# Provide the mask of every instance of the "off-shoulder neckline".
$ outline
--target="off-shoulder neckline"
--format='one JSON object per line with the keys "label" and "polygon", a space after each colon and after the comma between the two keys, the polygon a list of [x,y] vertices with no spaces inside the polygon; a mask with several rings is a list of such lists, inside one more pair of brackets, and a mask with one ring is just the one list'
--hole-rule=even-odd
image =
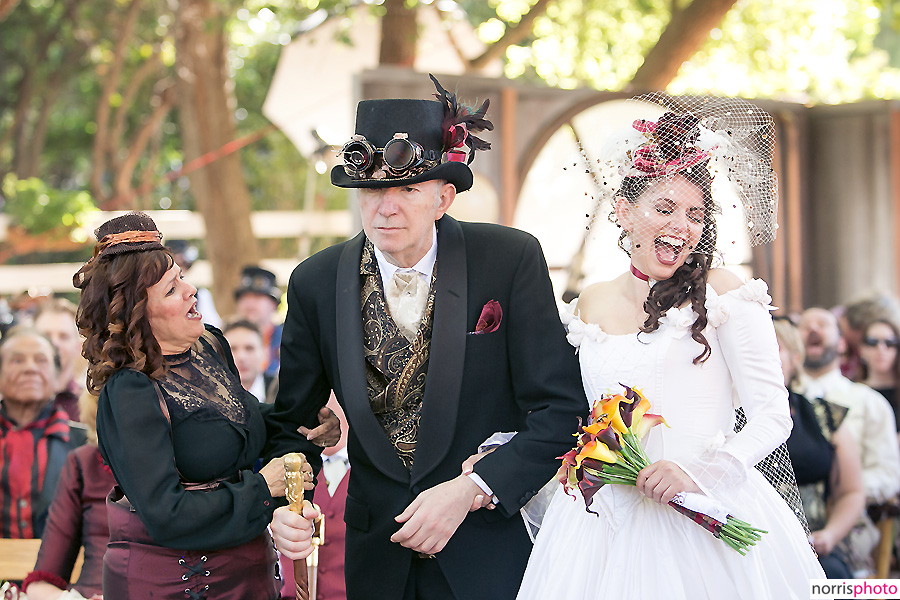
{"label": "off-shoulder neckline", "polygon": [[[722,298],[730,295],[746,297],[744,299],[757,301],[771,309],[769,305],[771,299],[767,293],[767,284],[761,278],[752,278],[738,287],[721,294],[716,291],[711,284],[707,283],[707,293],[706,304],[709,311],[711,301],[715,302]],[[570,321],[577,321],[585,327],[595,329],[598,333],[597,338],[610,337],[630,337],[640,335],[641,330],[619,334],[609,333],[598,324],[584,321],[576,312],[579,297],[575,297],[569,302],[563,304],[570,317]],[[680,308],[674,308],[677,312],[694,311],[689,304]],[[666,321],[669,310],[660,317]],[[765,289],[759,289],[760,283]],[[758,296],[754,298],[749,296]]]}

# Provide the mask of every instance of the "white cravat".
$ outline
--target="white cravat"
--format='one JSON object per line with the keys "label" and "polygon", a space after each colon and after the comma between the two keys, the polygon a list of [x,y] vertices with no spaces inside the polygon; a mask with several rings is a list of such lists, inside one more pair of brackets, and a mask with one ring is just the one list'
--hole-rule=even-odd
{"label": "white cravat", "polygon": [[[375,247],[374,252],[378,264],[389,312],[405,337],[410,341],[414,340],[423,317],[435,264],[437,251],[437,233],[436,226],[432,227],[432,246],[413,268],[401,268],[389,261],[382,251]],[[398,272],[401,276],[397,277]]]}
{"label": "white cravat", "polygon": [[392,276],[385,291],[386,300],[392,317],[403,335],[410,341],[414,340],[423,317],[428,294],[428,288],[414,270],[396,270]]}
{"label": "white cravat", "polygon": [[349,468],[348,459],[346,449],[343,449],[332,455],[323,455],[323,465],[322,470],[326,480],[329,495],[333,496],[336,490]]}

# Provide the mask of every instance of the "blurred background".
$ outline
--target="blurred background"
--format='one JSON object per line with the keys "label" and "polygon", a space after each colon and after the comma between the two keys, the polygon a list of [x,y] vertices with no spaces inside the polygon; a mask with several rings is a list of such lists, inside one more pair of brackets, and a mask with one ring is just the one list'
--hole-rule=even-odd
{"label": "blurred background", "polygon": [[751,250],[741,214],[728,215],[722,232],[725,266],[769,281],[775,305],[791,313],[813,304],[832,306],[878,291],[896,295],[900,259],[900,0],[437,0],[337,1],[331,0],[0,0],[0,319],[56,293],[77,301],[70,277],[90,255],[93,229],[116,211],[149,210],[168,240],[184,240],[193,261],[187,279],[211,290],[219,315],[230,315],[243,266],[258,263],[275,274],[282,290],[293,267],[306,256],[359,231],[352,193],[332,187],[327,174],[353,130],[354,107],[360,99],[386,97],[431,98],[430,72],[472,106],[490,98],[493,149],[475,159],[476,186],[458,197],[450,213],[462,219],[504,223],[530,231],[541,240],[559,296],[576,294],[585,283],[614,275],[627,266],[603,214],[599,214],[578,148],[600,145],[610,130],[630,120],[625,99],[647,90],[665,90],[674,95],[709,94],[749,99],[776,117],[775,162],[780,184],[779,239]]}

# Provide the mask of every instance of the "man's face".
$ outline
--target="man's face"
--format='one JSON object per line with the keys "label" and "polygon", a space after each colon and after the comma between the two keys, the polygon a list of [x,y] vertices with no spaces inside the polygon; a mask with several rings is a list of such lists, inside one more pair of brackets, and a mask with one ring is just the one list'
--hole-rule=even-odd
{"label": "man's face", "polygon": [[70,313],[59,311],[61,312],[45,312],[39,315],[35,322],[35,328],[51,340],[60,356],[61,372],[71,375],[72,364],[80,357],[83,339],[80,335],[75,324],[74,318]]}
{"label": "man's face", "polygon": [[805,366],[810,369],[815,370],[830,366],[838,360],[842,347],[842,340],[837,320],[830,311],[820,308],[811,308],[804,312],[801,317],[798,328],[803,340],[806,353]]}
{"label": "man's face", "polygon": [[359,199],[363,228],[368,239],[383,252],[391,263],[401,267],[412,267],[429,251],[432,241],[432,229],[435,221],[441,218],[453,202],[456,193],[454,185],[440,181],[428,181],[405,186],[379,189],[359,188]]}
{"label": "man's face", "polygon": [[37,335],[22,333],[6,341],[0,349],[0,395],[3,399],[23,404],[43,404],[50,401],[55,396],[56,388],[57,369],[54,360],[54,349],[50,342]]}
{"label": "man's face", "polygon": [[236,366],[238,370],[242,384],[246,388],[252,385],[261,372],[266,358],[266,354],[260,334],[253,330],[242,327],[233,327],[225,335],[231,349]]}
{"label": "man's face", "polygon": [[277,303],[268,295],[250,291],[246,291],[241,294],[236,302],[236,311],[239,317],[250,321],[262,329],[272,326],[273,318],[277,308]]}

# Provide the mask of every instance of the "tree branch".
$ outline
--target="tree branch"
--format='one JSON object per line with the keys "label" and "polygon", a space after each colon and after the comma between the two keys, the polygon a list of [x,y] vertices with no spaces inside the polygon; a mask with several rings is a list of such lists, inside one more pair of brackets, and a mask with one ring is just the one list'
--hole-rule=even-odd
{"label": "tree branch", "polygon": [[90,184],[91,190],[98,202],[107,196],[102,183],[103,175],[106,170],[106,161],[110,147],[109,142],[110,115],[111,111],[110,98],[114,90],[118,87],[125,60],[125,47],[132,34],[141,7],[141,0],[132,0],[119,31],[113,52],[113,59],[103,85],[98,102],[96,117],[96,130],[92,152],[92,166],[90,178]]}
{"label": "tree branch", "polygon": [[545,13],[549,5],[554,0],[538,0],[530,8],[515,25],[509,25],[501,38],[488,46],[486,50],[479,56],[469,61],[469,67],[473,70],[480,70],[493,60],[502,56],[510,45],[514,45],[526,38],[533,32],[534,21],[541,15]]}
{"label": "tree branch", "polygon": [[[158,130],[163,120],[175,103],[175,92],[174,83],[170,82],[154,99],[158,101],[149,117],[135,134],[129,146],[128,154],[115,175],[114,189],[117,198],[132,198],[134,195],[130,184],[139,158],[144,152],[154,132]],[[109,207],[114,209],[119,207]]]}
{"label": "tree branch", "polygon": [[689,59],[702,45],[708,37],[710,30],[719,24],[737,0],[693,0],[690,4],[674,14],[656,44],[646,55],[642,64],[627,87],[628,89],[645,90],[655,89],[664,90],[675,77],[683,62]]}
{"label": "tree branch", "polygon": [[0,22],[2,22],[16,7],[19,3],[19,0],[0,0]]}
{"label": "tree branch", "polygon": [[[162,63],[158,47],[151,56],[139,66],[128,82],[124,91],[120,105],[115,109],[114,122],[109,138],[109,148],[119,148],[124,135],[126,124],[126,118],[129,110],[133,105],[138,92],[145,81]],[[118,171],[121,167],[118,153],[114,152],[111,157],[114,171]]]}

